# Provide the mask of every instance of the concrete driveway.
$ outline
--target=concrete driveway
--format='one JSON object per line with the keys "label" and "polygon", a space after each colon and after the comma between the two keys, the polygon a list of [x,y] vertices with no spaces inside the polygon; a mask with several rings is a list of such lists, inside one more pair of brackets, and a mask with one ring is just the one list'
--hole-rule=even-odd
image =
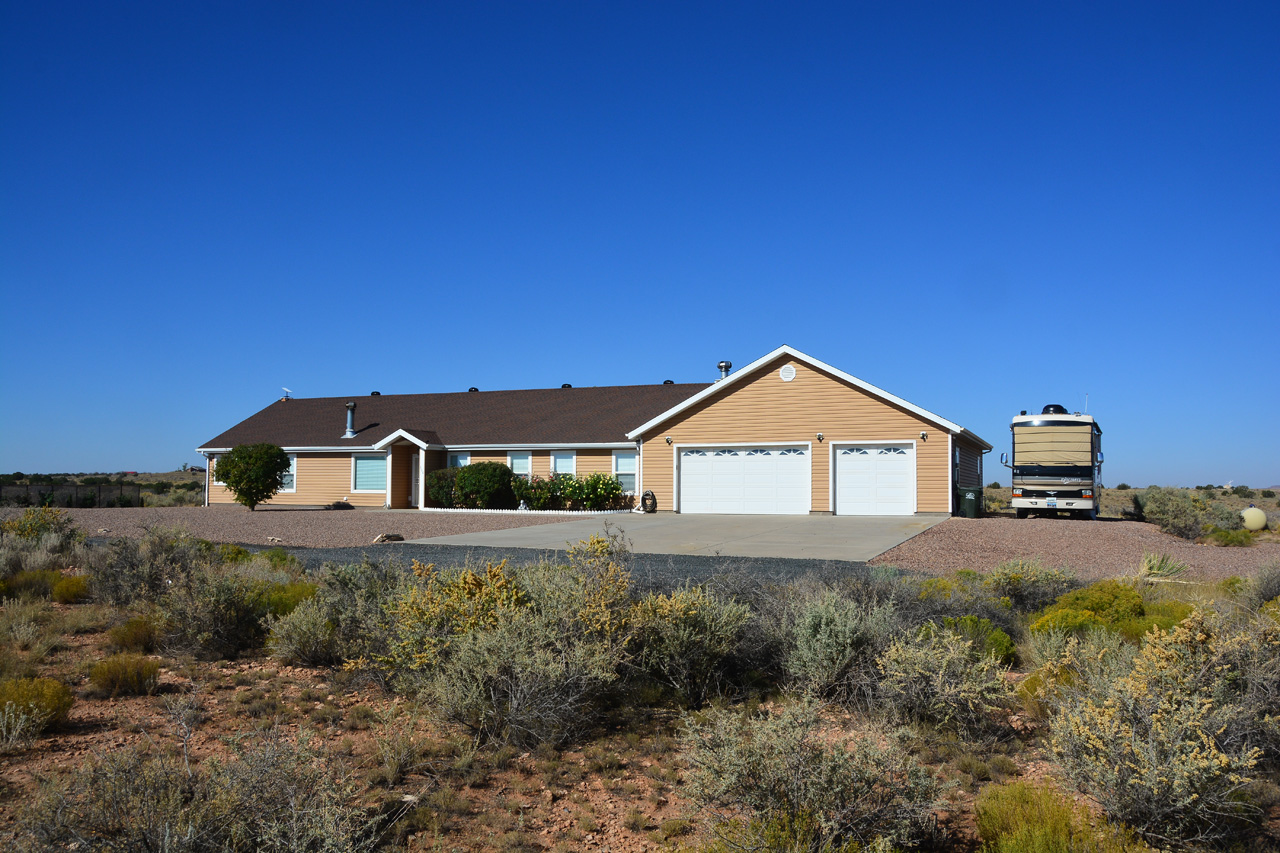
{"label": "concrete driveway", "polygon": [[945,514],[871,517],[835,516],[684,515],[668,514],[623,514],[591,517],[550,524],[412,540],[420,544],[473,546],[561,551],[568,545],[602,532],[606,523],[621,530],[630,541],[634,553],[775,558],[796,558],[866,562],[950,517]]}

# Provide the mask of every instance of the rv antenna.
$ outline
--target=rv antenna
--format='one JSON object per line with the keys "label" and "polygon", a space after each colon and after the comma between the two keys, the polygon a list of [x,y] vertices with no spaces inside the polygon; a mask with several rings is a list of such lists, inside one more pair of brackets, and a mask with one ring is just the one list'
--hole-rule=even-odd
{"label": "rv antenna", "polygon": [[1086,398],[1085,402],[1085,406],[1084,411],[1086,415],[1088,411],[1088,394],[1086,391],[1085,398]]}

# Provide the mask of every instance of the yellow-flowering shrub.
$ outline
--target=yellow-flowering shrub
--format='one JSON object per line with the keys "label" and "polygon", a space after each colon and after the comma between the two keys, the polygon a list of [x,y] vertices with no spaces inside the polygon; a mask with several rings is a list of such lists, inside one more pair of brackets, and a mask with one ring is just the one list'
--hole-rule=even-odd
{"label": "yellow-flowering shrub", "polygon": [[1067,697],[1051,722],[1055,752],[1072,781],[1096,798],[1105,810],[1152,841],[1167,844],[1214,842],[1239,831],[1240,823],[1253,817],[1257,811],[1239,794],[1251,781],[1263,751],[1227,736],[1249,723],[1240,719],[1241,709],[1232,700],[1230,684],[1245,674],[1223,659],[1224,645],[1231,645],[1205,615],[1197,611],[1168,632],[1153,630],[1127,672],[1110,680],[1097,679],[1077,695]]}

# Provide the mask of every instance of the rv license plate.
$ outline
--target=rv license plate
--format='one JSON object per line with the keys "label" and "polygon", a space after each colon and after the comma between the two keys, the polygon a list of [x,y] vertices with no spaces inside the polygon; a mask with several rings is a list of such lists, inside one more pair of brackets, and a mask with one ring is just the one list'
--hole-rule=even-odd
{"label": "rv license plate", "polygon": [[1047,507],[1052,508],[1057,506],[1057,498],[1049,498],[1046,502]]}

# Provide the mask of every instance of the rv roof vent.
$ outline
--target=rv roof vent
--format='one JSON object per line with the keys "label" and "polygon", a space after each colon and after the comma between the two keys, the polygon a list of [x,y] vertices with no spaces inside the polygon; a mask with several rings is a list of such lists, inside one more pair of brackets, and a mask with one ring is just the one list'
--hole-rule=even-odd
{"label": "rv roof vent", "polygon": [[662,384],[665,385],[672,385],[674,384],[673,380],[669,379],[665,379]]}
{"label": "rv roof vent", "polygon": [[372,391],[370,395],[371,396],[380,396],[382,392],[378,391]]}
{"label": "rv roof vent", "polygon": [[561,387],[563,389],[567,389],[572,388],[572,385],[568,383],[563,383]]}
{"label": "rv roof vent", "polygon": [[468,389],[469,392],[478,392],[479,388],[473,386]]}
{"label": "rv roof vent", "polygon": [[1044,407],[1042,411],[1042,415],[1063,415],[1067,414],[1067,410],[1061,404],[1049,404]]}
{"label": "rv roof vent", "polygon": [[1027,414],[1027,410],[1021,410],[1020,412],[1020,416],[1026,416]]}

